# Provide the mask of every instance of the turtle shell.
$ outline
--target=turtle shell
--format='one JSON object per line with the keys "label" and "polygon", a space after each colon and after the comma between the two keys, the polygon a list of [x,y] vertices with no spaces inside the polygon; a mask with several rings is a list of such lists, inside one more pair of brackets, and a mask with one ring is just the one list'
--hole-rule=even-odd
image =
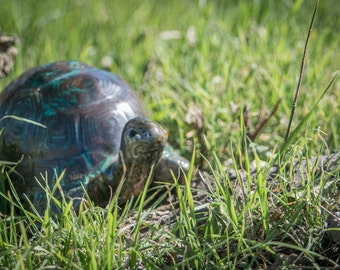
{"label": "turtle shell", "polygon": [[68,192],[72,196],[82,196],[81,182],[85,187],[89,178],[97,174],[105,174],[108,167],[118,159],[122,131],[128,120],[136,116],[146,116],[145,110],[140,100],[127,84],[114,74],[98,69],[76,61],[65,61],[44,65],[27,71],[7,86],[0,96],[0,129],[2,133],[0,139],[0,160],[19,162],[10,177],[18,194],[25,193],[31,200],[36,201],[45,196],[40,185],[42,181],[49,181],[52,187],[56,177],[64,171],[64,176],[61,181],[64,192]]}

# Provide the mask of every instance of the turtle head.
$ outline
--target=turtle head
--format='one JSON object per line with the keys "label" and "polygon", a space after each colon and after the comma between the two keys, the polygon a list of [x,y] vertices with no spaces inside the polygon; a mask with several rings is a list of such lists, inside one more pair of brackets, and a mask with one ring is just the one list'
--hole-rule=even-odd
{"label": "turtle head", "polygon": [[121,142],[121,149],[126,166],[132,162],[138,162],[142,166],[153,163],[154,165],[158,161],[161,156],[167,141],[167,133],[161,126],[147,118],[141,117],[135,117],[127,122],[123,130]]}
{"label": "turtle head", "polygon": [[[122,132],[120,150],[120,156],[117,162],[113,163],[111,167],[112,173],[112,179],[101,174],[93,180],[89,182],[87,188],[92,200],[98,205],[105,206],[111,195],[111,191],[116,189],[123,178],[125,179],[119,194],[118,201],[122,203],[141,192],[145,186],[150,173],[154,174],[156,170],[152,170],[152,166],[157,164],[161,157],[167,142],[167,132],[161,126],[147,118],[141,117],[136,117],[131,119],[126,123]],[[108,189],[109,185],[112,189]]]}
{"label": "turtle head", "polygon": [[[120,192],[119,199],[122,203],[123,202],[142,191],[150,174],[155,172],[152,170],[152,166],[157,164],[162,155],[165,146],[167,141],[167,132],[159,125],[147,118],[141,117],[136,117],[127,122],[123,130],[121,141],[121,146],[120,148],[124,164],[126,168],[125,176],[125,182]],[[121,170],[117,170],[116,173],[122,173],[123,166]]]}

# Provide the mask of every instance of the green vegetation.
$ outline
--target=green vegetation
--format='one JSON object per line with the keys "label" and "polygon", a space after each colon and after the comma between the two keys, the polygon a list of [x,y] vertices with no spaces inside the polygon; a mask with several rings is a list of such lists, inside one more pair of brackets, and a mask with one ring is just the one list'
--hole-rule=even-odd
{"label": "green vegetation", "polygon": [[[181,199],[179,215],[170,228],[159,223],[154,226],[144,225],[145,214],[139,201],[129,203],[122,211],[113,201],[108,209],[92,208],[82,210],[78,216],[67,204],[62,205],[63,212],[60,218],[51,217],[49,211],[43,218],[28,212],[24,217],[0,216],[0,268],[9,269],[105,269],[146,268],[241,269],[267,268],[274,265],[289,269],[299,265],[315,267],[340,265],[339,248],[325,238],[327,212],[321,210],[339,203],[339,197],[312,191],[316,180],[336,190],[339,185],[339,178],[329,174],[318,174],[312,166],[306,169],[305,186],[293,192],[286,183],[294,182],[292,169],[294,161],[338,149],[340,144],[340,105],[340,80],[336,79],[303,128],[290,143],[279,173],[280,185],[277,189],[266,186],[268,171],[262,171],[254,178],[250,177],[249,164],[254,160],[256,169],[262,161],[270,162],[283,143],[299,72],[304,44],[315,1],[252,0],[210,1],[151,0],[99,1],[76,0],[12,1],[0,0],[0,32],[20,36],[19,52],[14,70],[9,76],[0,80],[0,90],[26,69],[48,62],[67,59],[77,59],[96,66],[108,68],[122,77],[133,87],[145,103],[151,117],[168,130],[170,143],[189,159],[193,153],[197,164],[204,148],[193,127],[186,123],[185,116],[193,104],[202,109],[205,123],[203,132],[207,146],[206,161],[203,168],[216,179],[224,179],[212,194],[213,201],[204,215],[195,216],[190,189],[177,189]],[[339,68],[340,58],[340,3],[336,0],[325,0],[320,2],[310,41],[300,97],[293,123],[293,129],[307,116]],[[281,98],[280,106],[253,144],[247,147],[242,109],[249,105],[250,125],[254,127],[260,114],[270,111]],[[244,185],[248,187],[255,183],[255,192],[248,191],[241,201],[227,174],[228,168],[243,169],[247,176]],[[279,257],[288,264],[280,263]]]}

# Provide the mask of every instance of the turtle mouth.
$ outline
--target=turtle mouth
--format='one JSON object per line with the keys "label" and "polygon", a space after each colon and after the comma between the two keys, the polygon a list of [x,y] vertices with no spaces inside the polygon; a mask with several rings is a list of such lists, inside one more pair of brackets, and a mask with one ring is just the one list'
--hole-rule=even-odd
{"label": "turtle mouth", "polygon": [[132,151],[132,155],[134,159],[139,159],[145,157],[150,158],[154,157],[154,159],[159,159],[160,155],[161,154],[164,147],[163,145],[155,145],[154,147],[142,145],[137,145],[139,146],[135,146]]}

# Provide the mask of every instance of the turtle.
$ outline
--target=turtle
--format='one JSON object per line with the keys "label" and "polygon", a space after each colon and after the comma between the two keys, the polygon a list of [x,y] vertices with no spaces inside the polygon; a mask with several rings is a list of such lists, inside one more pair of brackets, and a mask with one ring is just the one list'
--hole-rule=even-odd
{"label": "turtle", "polygon": [[[58,61],[33,68],[25,72],[9,84],[0,95],[0,160],[15,162],[15,167],[8,171],[10,180],[25,205],[32,205],[41,214],[47,209],[46,188],[52,191],[56,184],[62,188],[62,194],[68,201],[72,200],[74,206],[79,206],[86,190],[89,198],[98,206],[105,207],[121,182],[123,181],[118,198],[118,202],[124,202],[143,191],[149,176],[149,183],[158,181],[163,182],[173,181],[173,176],[181,180],[189,169],[191,163],[175,151],[168,142],[167,131],[148,117],[145,107],[131,87],[118,76],[108,71],[97,68],[78,61]],[[7,179],[4,186],[9,187]]]}

